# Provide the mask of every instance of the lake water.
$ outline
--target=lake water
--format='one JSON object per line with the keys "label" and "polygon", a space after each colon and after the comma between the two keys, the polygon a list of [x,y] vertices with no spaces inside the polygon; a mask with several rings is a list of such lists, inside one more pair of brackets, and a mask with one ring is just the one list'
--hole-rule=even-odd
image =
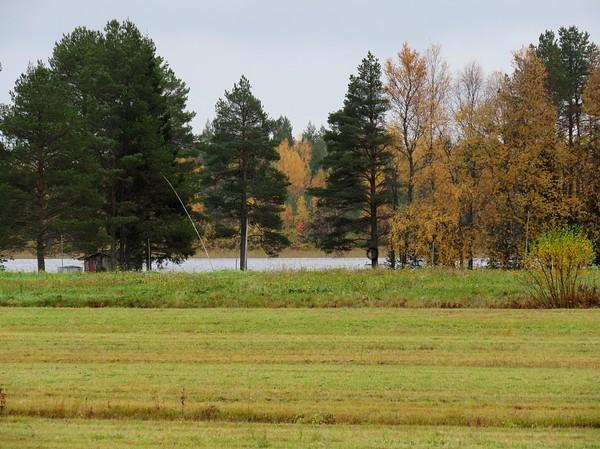
{"label": "lake water", "polygon": [[[318,270],[342,268],[361,269],[370,267],[368,259],[351,257],[325,257],[321,258],[248,258],[248,269],[256,271],[301,270]],[[239,259],[231,258],[213,258],[209,261],[205,258],[191,258],[178,265],[169,263],[153,269],[169,272],[205,272],[213,270],[234,270],[239,268]],[[37,259],[16,259],[7,261],[5,265],[7,271],[37,272]],[[46,272],[57,272],[60,266],[79,266],[83,271],[83,261],[65,258],[64,260],[58,259],[46,259]]]}

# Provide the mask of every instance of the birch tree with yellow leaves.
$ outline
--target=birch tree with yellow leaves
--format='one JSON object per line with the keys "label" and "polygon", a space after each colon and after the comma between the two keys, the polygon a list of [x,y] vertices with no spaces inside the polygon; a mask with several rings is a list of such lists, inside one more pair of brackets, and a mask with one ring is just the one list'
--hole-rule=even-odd
{"label": "birch tree with yellow leaves", "polygon": [[485,197],[482,193],[485,189],[485,166],[488,161],[486,149],[490,147],[489,134],[493,121],[493,100],[486,93],[486,84],[481,67],[474,62],[467,65],[458,76],[455,85],[455,96],[454,123],[457,141],[452,154],[451,166],[458,185],[457,197],[458,203],[458,237],[459,263],[473,270],[478,241],[481,244],[482,219]]}
{"label": "birch tree with yellow leaves", "polygon": [[[401,205],[395,213],[392,222],[390,245],[390,258],[396,258],[396,252],[402,267],[417,255],[414,243],[417,230],[413,207],[415,192],[416,175],[422,167],[422,156],[419,152],[424,142],[427,126],[427,61],[421,54],[404,43],[395,60],[391,58],[387,60],[384,68],[386,93],[390,106],[390,119],[389,128],[397,154],[394,160],[397,175],[401,181],[400,201]],[[395,265],[395,260],[390,261]]]}
{"label": "birch tree with yellow leaves", "polygon": [[448,66],[442,57],[440,47],[433,46],[423,54],[410,48],[405,42],[395,61],[389,58],[385,67],[386,89],[392,112],[391,131],[398,154],[398,174],[405,179],[401,205],[396,212],[392,223],[391,254],[397,250],[400,264],[405,265],[421,256],[432,265],[443,258],[443,263],[450,263],[455,256],[456,238],[456,204],[455,180],[450,169],[451,144],[449,130],[450,119],[448,104],[451,82]]}
{"label": "birch tree with yellow leaves", "polygon": [[600,262],[600,142],[600,67],[596,67],[590,76],[586,84],[583,97],[583,105],[586,118],[584,123],[585,137],[583,145],[584,150],[581,164],[582,178],[586,180],[582,185],[584,210],[582,222],[594,244],[596,264]]}
{"label": "birch tree with yellow leaves", "polygon": [[280,158],[276,163],[276,168],[286,175],[290,183],[288,190],[288,196],[282,216],[282,220],[287,233],[293,242],[297,244],[306,240],[304,233],[309,220],[310,213],[309,206],[306,201],[307,189],[314,186],[313,182],[317,178],[311,173],[312,145],[308,139],[303,138],[298,143],[291,145],[287,139],[284,139],[277,148]]}
{"label": "birch tree with yellow leaves", "polygon": [[513,56],[515,69],[512,75],[506,77],[498,94],[499,118],[497,139],[499,143],[495,148],[488,168],[492,179],[490,190],[484,193],[491,199],[487,202],[486,215],[487,250],[493,261],[505,267],[520,266],[523,257],[527,254],[532,237],[564,221],[566,213],[566,206],[562,192],[560,172],[566,158],[565,146],[559,141],[555,130],[556,112],[545,86],[546,75],[544,66],[531,49],[524,49]]}

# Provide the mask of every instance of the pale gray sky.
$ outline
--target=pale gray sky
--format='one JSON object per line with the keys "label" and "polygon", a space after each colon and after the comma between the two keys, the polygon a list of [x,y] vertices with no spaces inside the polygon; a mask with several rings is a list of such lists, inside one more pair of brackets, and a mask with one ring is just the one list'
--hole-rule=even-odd
{"label": "pale gray sky", "polygon": [[494,1],[472,0],[330,0],[257,0],[253,1],[233,0],[167,0],[0,0],[0,61],[4,68],[0,75],[0,102],[7,102],[15,80],[25,69],[29,61],[48,58],[56,41],[79,25],[100,29],[110,19],[130,19],[156,42],[158,51],[191,89],[189,108],[196,111],[195,128],[199,132],[208,118],[213,118],[215,101],[244,73],[251,81],[255,92],[271,116],[288,115],[297,133],[310,121],[325,125],[328,113],[341,106],[349,76],[369,49],[382,60],[394,55],[405,41],[421,51],[433,43],[441,45],[446,59],[455,72],[471,60],[478,60],[487,73],[497,70],[510,71],[512,51],[537,40],[542,31],[565,25],[575,25],[590,32],[593,40],[600,42],[600,0],[516,0]]}

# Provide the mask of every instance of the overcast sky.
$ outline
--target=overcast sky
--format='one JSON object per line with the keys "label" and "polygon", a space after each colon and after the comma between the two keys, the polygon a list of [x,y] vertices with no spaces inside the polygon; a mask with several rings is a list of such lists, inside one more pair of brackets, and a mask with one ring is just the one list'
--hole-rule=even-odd
{"label": "overcast sky", "polygon": [[7,102],[15,80],[26,68],[29,61],[48,58],[56,41],[79,25],[100,29],[110,19],[130,19],[156,42],[158,51],[190,88],[189,108],[196,112],[195,129],[199,132],[208,118],[213,118],[215,101],[244,73],[252,82],[255,92],[271,116],[288,115],[297,133],[310,121],[325,125],[328,113],[341,107],[349,76],[369,49],[382,60],[394,55],[405,41],[421,51],[433,43],[441,45],[444,55],[454,72],[470,61],[477,59],[487,73],[497,70],[509,71],[511,67],[511,52],[536,40],[542,31],[565,25],[575,25],[590,32],[593,40],[600,43],[600,0],[514,0],[494,1],[472,0],[330,0],[254,0],[172,0],[168,1],[146,0],[0,0],[0,61],[4,68],[0,75],[0,102]]}

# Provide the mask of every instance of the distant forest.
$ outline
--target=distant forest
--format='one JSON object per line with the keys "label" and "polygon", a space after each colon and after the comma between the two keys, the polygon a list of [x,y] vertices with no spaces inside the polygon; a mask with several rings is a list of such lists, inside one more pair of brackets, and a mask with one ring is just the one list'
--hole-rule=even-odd
{"label": "distant forest", "polygon": [[537,41],[515,50],[512,73],[494,73],[486,77],[476,61],[455,72],[450,69],[439,46],[418,50],[404,43],[396,55],[382,61],[369,52],[347,80],[347,92],[325,126],[310,125],[296,134],[288,117],[270,118],[245,75],[225,93],[215,106],[215,116],[197,136],[190,125],[195,113],[186,109],[189,89],[157,52],[154,43],[131,22],[110,21],[102,31],[79,27],[57,42],[48,60],[31,64],[16,81],[9,104],[0,106],[0,256],[24,250],[36,252],[40,272],[45,270],[45,259],[61,245],[72,255],[106,251],[120,270],[138,270],[151,261],[180,261],[195,254],[200,242],[190,219],[211,248],[240,248],[240,267],[245,270],[248,248],[261,248],[272,257],[287,247],[316,248],[336,255],[357,248],[366,251],[374,266],[404,267],[418,264],[471,267],[475,257],[486,257],[498,267],[520,267],[534,239],[546,230],[566,225],[582,229],[595,244],[596,260],[600,262],[600,50],[586,32],[570,26],[542,33]]}

